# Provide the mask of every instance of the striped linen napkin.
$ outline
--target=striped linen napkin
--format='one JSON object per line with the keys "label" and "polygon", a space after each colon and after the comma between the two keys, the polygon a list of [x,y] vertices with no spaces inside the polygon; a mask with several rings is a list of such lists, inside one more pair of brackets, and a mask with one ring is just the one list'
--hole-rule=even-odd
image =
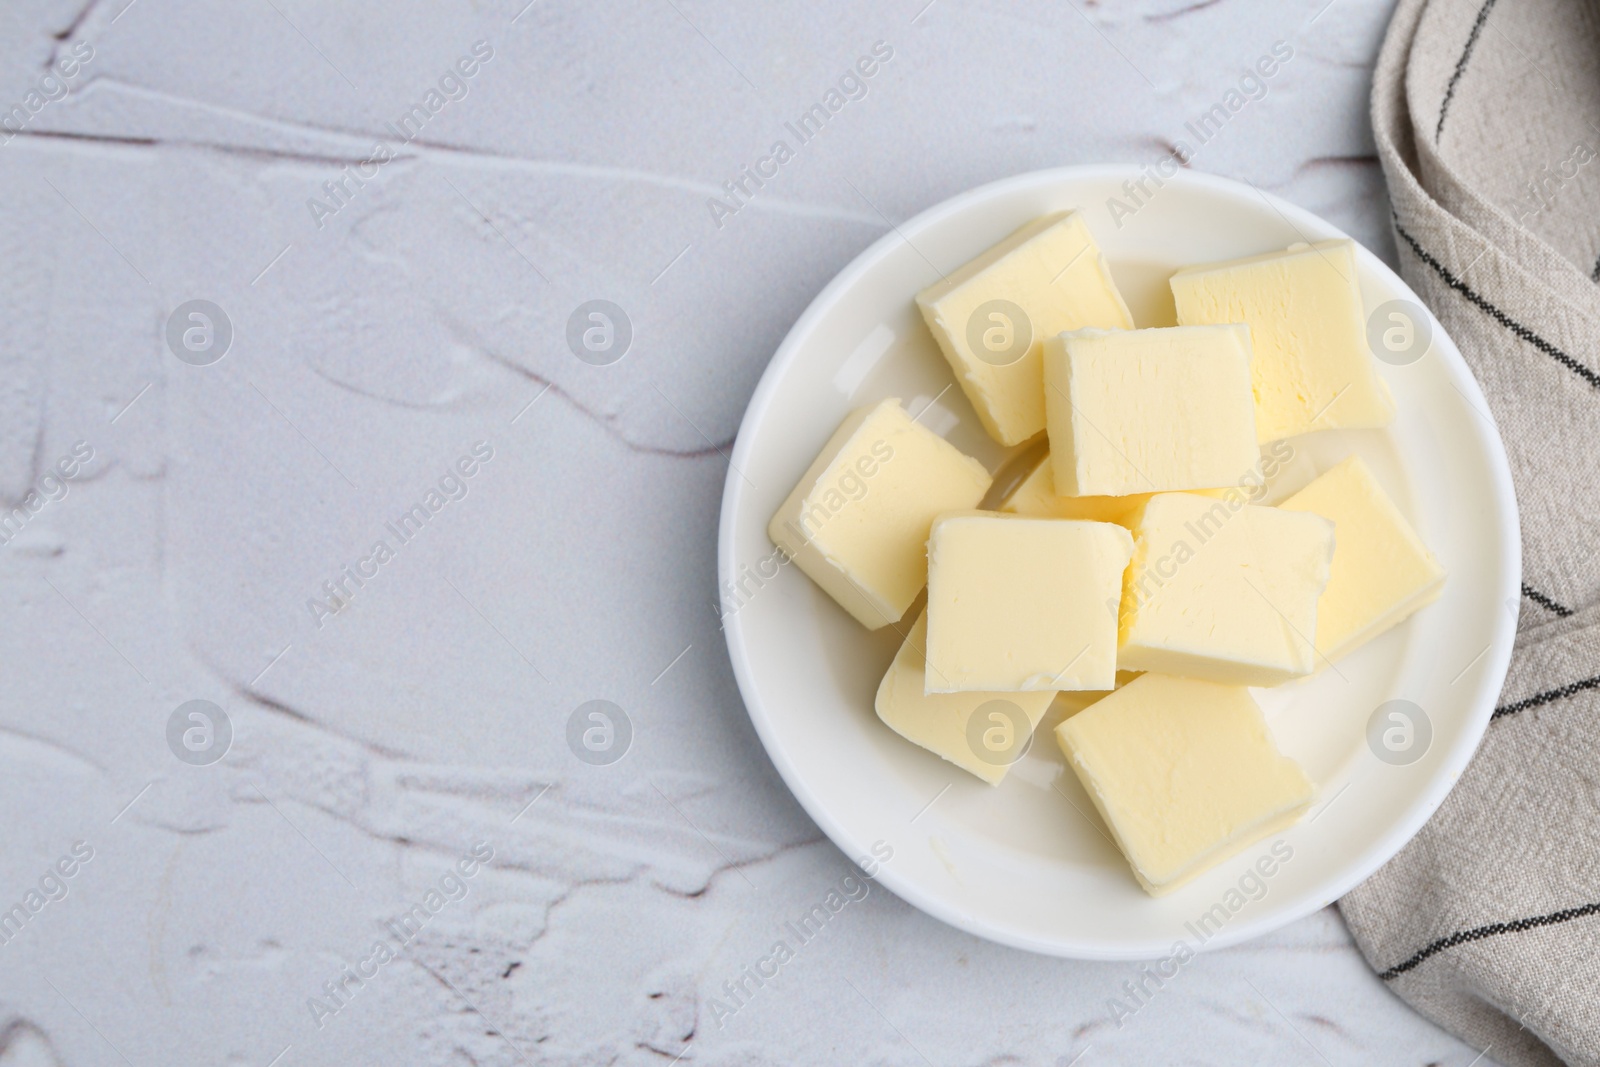
{"label": "striped linen napkin", "polygon": [[1508,1066],[1600,1063],[1600,534],[1600,4],[1569,0],[1400,0],[1375,71],[1372,109],[1376,143],[1390,192],[1400,269],[1456,341],[1482,385],[1507,446],[1521,514],[1525,581],[1512,666],[1497,709],[1474,761],[1426,828],[1393,860],[1340,903],[1359,947],[1387,985],[1423,1014]]}

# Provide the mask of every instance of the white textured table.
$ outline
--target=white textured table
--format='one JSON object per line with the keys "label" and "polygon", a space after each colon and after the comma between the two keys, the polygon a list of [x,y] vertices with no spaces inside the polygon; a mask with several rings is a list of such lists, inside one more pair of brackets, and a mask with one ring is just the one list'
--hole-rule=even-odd
{"label": "white textured table", "polygon": [[[714,609],[716,518],[728,450],[748,395],[783,333],[829,276],[896,221],[972,185],[1044,165],[1157,158],[1181,138],[1200,169],[1247,179],[1312,209],[1393,256],[1365,110],[1369,71],[1388,12],[1382,0],[1138,2],[817,4],[604,3],[360,3],[17,0],[0,41],[1,146],[0,489],[12,514],[0,550],[0,813],[0,967],[0,1064],[672,1064],[1469,1063],[1477,1054],[1416,1017],[1370,975],[1331,909],[1250,946],[1200,957],[1118,1026],[1111,1001],[1139,968],[1036,958],[955,933],[878,890],[845,908],[766,984],[727,991],[848,869],[780,783],[754,736],[733,682]],[[564,340],[573,309],[599,298],[623,307],[633,332],[625,359],[605,367],[578,360]],[[596,698],[624,708],[635,734],[622,762],[590,766],[568,748],[568,717]],[[1281,39],[1294,56],[1202,146],[1186,131]],[[788,127],[834,89],[838,108],[804,144]],[[169,331],[169,316],[194,299],[222,309]],[[871,78],[845,79],[878,46]]]}

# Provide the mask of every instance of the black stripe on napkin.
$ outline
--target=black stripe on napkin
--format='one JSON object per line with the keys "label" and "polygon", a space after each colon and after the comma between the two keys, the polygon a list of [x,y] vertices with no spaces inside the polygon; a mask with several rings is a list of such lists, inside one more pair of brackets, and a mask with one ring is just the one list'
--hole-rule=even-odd
{"label": "black stripe on napkin", "polygon": [[1447,86],[1441,105],[1436,132],[1436,143],[1441,137],[1446,114],[1454,94],[1490,12],[1496,0],[1486,0],[1477,15],[1462,53]]}
{"label": "black stripe on napkin", "polygon": [[1545,609],[1565,618],[1574,614],[1573,609],[1566,607],[1525,583],[1522,583],[1521,590],[1523,595]]}
{"label": "black stripe on napkin", "polygon": [[1600,912],[1600,903],[1592,903],[1579,907],[1566,909],[1541,916],[1491,924],[1456,933],[1431,943],[1405,961],[1379,974],[1380,980],[1389,981],[1413,969],[1435,954],[1457,945],[1507,933],[1518,932],[1567,922]]}
{"label": "black stripe on napkin", "polygon": [[1600,676],[1594,676],[1553,689],[1544,691],[1527,698],[1496,708],[1491,717],[1491,721],[1560,700],[1566,699],[1585,691],[1600,687]]}
{"label": "black stripe on napkin", "polygon": [[1516,321],[1453,275],[1435,258],[1424,250],[1418,243],[1401,225],[1396,217],[1394,223],[1397,232],[1406,242],[1417,256],[1440,276],[1450,288],[1460,293],[1467,299],[1516,336],[1532,345],[1586,380],[1590,385],[1600,388],[1600,376],[1554,345],[1545,340],[1528,327]]}

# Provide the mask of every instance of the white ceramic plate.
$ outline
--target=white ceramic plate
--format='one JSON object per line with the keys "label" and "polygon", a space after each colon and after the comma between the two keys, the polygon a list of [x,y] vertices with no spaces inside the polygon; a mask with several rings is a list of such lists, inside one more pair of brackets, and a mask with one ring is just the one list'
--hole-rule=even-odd
{"label": "white ceramic plate", "polygon": [[[1004,180],[958,196],[903,224],[857,258],[818,296],[781,345],[752,398],[734,449],[720,519],[719,571],[732,664],[755,727],[787,785],[824,831],[853,860],[892,848],[878,881],[924,911],[979,936],[1033,951],[1084,958],[1149,958],[1167,955],[1181,938],[1192,948],[1236,943],[1292,921],[1338,898],[1396,853],[1438,806],[1476,748],[1505,675],[1519,601],[1520,551],[1514,499],[1505,454],[1481,392],[1451,341],[1432,318],[1432,348],[1410,365],[1378,364],[1395,397],[1399,416],[1386,431],[1332,431],[1296,439],[1286,481],[1300,484],[1352,451],[1364,456],[1444,564],[1450,576],[1441,600],[1329,670],[1281,689],[1258,691],[1275,737],[1312,777],[1319,794],[1307,819],[1158,900],[1140,890],[1060,753],[1052,732],[1060,701],[1001,787],[993,788],[892,733],[873,713],[875,689],[902,637],[895,627],[868,634],[795,568],[778,564],[765,524],[847,412],[887,396],[900,396],[914,414],[937,398],[921,421],[1005,477],[1021,449],[1006,450],[988,439],[912,304],[914,293],[1039,215],[1068,208],[1082,209],[1140,326],[1171,324],[1174,310],[1166,279],[1175,268],[1347,235],[1302,209],[1225,179],[1182,173],[1118,227],[1106,204],[1138,170],[1101,165],[1044,171]],[[1367,744],[1367,724],[1380,703],[1408,699],[1425,712],[1433,735],[1420,759],[1406,766],[1381,762]],[[1364,248],[1357,257],[1366,309],[1416,295]],[[1276,840],[1293,855],[1266,877],[1250,873]]]}

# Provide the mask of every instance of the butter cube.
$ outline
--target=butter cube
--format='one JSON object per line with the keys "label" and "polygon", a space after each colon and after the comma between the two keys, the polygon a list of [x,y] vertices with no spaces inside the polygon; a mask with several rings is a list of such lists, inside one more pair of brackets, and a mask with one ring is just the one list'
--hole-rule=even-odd
{"label": "butter cube", "polygon": [[1203,679],[1224,684],[1269,686],[1312,673],[1316,666],[1317,601],[1328,581],[1334,541],[1334,524],[1316,515],[1248,504],[1243,490],[1222,499],[1179,493],[1154,495],[1144,506],[1135,526],[1136,547],[1123,592],[1118,663],[1121,668]]}
{"label": "butter cube", "polygon": [[1253,371],[1258,439],[1263,443],[1315,430],[1338,428],[1368,428],[1386,426],[1393,416],[1393,403],[1367,346],[1364,315],[1353,241],[1336,239],[1227,262],[1184,268],[1170,278],[1178,320],[1183,325],[1243,323],[1250,327],[1254,354]]}
{"label": "butter cube", "polygon": [[1113,688],[1117,663],[1116,610],[1123,574],[1133,550],[1132,538],[1124,528],[1106,523],[1016,517],[980,512],[941,516],[934,524],[930,541],[926,689],[927,693],[1105,690]]}
{"label": "butter cube", "polygon": [[1129,329],[1134,322],[1081,215],[1070,211],[1041,218],[1021,228],[976,259],[919,293],[915,299],[929,328],[990,436],[1010,446],[1034,436],[1045,427],[1045,406],[1041,386],[1040,356],[1043,340],[1062,331],[1089,326]]}
{"label": "butter cube", "polygon": [[1323,661],[1334,661],[1380,634],[1439,597],[1446,573],[1359,457],[1352,456],[1323,474],[1279,506],[1284,510],[1314,513],[1334,523],[1336,542],[1328,583],[1317,605],[1316,647]]}
{"label": "butter cube", "polygon": [[[1085,690],[1057,693],[1046,712],[1046,718],[1058,726],[1064,719],[1076,714],[1106,696],[1109,691]],[[1140,673],[1118,670],[1115,677],[1115,688],[1120,688],[1136,677],[1140,677]]]}
{"label": "butter cube", "polygon": [[1136,494],[1124,496],[1061,496],[1056,491],[1051,457],[1047,454],[1011,491],[1000,504],[998,510],[1004,513],[1033,517],[1074,519],[1115,523],[1126,526],[1128,517],[1148,498],[1149,494]]}
{"label": "butter cube", "polygon": [[854,411],[832,436],[768,525],[769,538],[809,577],[868,629],[877,629],[901,619],[927,581],[926,543],[933,519],[942,512],[974,508],[987,491],[992,479],[984,467],[908,416],[896,398]]}
{"label": "butter cube", "polygon": [[1256,841],[1297,821],[1312,801],[1313,787],[1299,766],[1279,751],[1268,732],[1260,709],[1245,688],[1146,673],[1060,724],[1056,735],[1067,758],[1147,893],[1161,896]]}
{"label": "butter cube", "polygon": [[[1013,487],[998,506],[999,512],[1034,517],[1075,519],[1116,523],[1130,529],[1141,507],[1153,494],[1139,493],[1122,496],[1061,496],[1056,491],[1053,468],[1047,452],[1032,470]],[[1221,497],[1231,489],[1193,489],[1200,495]]]}
{"label": "butter cube", "polygon": [[999,784],[1014,763],[1026,752],[1029,740],[1056,694],[1048,691],[1021,693],[970,692],[947,694],[927,694],[924,689],[927,612],[920,614],[882,681],[876,695],[875,708],[880,719],[898,734],[993,785]]}
{"label": "butter cube", "polygon": [[1049,438],[1058,495],[1119,495],[1240,485],[1259,464],[1250,379],[1251,341],[1246,327],[1227,325],[1116,331],[1086,329],[1051,337],[1045,344],[1044,373]]}

